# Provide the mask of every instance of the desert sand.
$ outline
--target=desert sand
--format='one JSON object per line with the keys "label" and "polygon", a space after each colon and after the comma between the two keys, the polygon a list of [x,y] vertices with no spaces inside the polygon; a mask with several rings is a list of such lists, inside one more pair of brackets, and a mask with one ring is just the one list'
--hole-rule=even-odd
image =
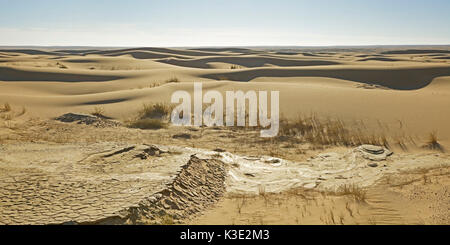
{"label": "desert sand", "polygon": [[[450,156],[447,152],[450,146],[450,47],[381,48],[317,48],[313,49],[251,48],[209,48],[187,49],[175,48],[81,49],[18,49],[6,48],[0,50],[0,224],[59,224],[68,223],[91,224],[328,224],[450,224]],[[275,90],[280,91],[280,112],[284,120],[293,122],[313,117],[312,131],[319,127],[319,134],[311,134],[306,126],[301,126],[303,134],[293,134],[284,129],[276,139],[261,139],[253,129],[217,127],[177,127],[170,125],[153,131],[126,127],[141,109],[143,104],[169,103],[172,92],[179,90],[193,91],[193,82],[203,82],[203,90]],[[67,113],[96,114],[91,123],[54,119]],[[369,153],[360,145],[378,145],[377,151]],[[338,134],[330,133],[333,128],[338,128]]]}

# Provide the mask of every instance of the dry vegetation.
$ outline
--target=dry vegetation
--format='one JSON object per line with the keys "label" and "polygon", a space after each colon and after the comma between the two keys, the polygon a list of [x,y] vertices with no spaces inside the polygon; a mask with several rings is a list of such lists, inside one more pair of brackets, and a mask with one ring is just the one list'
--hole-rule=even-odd
{"label": "dry vegetation", "polygon": [[174,83],[178,83],[182,82],[176,77],[173,77],[168,79],[163,82],[154,82],[145,87],[143,86],[139,86],[138,89],[148,88],[152,88],[159,87],[165,84]]}
{"label": "dry vegetation", "polygon": [[366,201],[366,197],[367,191],[362,188],[356,185],[352,184],[348,185],[344,185],[339,187],[336,191],[332,192],[332,194],[340,196],[348,196],[352,197],[355,201],[361,202],[365,202]]}
{"label": "dry vegetation", "polygon": [[6,112],[10,112],[11,111],[11,107],[9,103],[6,102],[6,104],[5,102],[2,108],[0,108],[0,113]]}
{"label": "dry vegetation", "polygon": [[102,107],[95,107],[91,113],[90,114],[94,116],[96,116],[100,118],[108,118],[105,115],[105,109]]}
{"label": "dry vegetation", "polygon": [[386,136],[382,134],[368,134],[363,122],[355,123],[351,127],[338,119],[333,119],[319,120],[317,116],[313,115],[307,117],[301,116],[294,120],[282,119],[280,122],[280,136],[291,137],[316,145],[329,146],[327,145],[342,146],[355,146],[363,144],[368,144],[384,146],[389,148],[389,144]]}
{"label": "dry vegetation", "polygon": [[15,112],[10,104],[6,102],[2,105],[4,106],[0,106],[0,119],[2,119],[6,121],[10,121],[14,119],[15,117],[19,117],[25,114],[27,111],[25,107],[22,107],[20,111],[17,111]]}
{"label": "dry vegetation", "polygon": [[434,132],[430,133],[429,137],[426,143],[426,144],[422,147],[426,149],[433,150],[443,152],[445,151],[441,144],[438,141],[438,139],[437,132]]}
{"label": "dry vegetation", "polygon": [[165,103],[154,103],[152,104],[144,104],[141,110],[139,111],[137,116],[126,123],[130,128],[149,129],[157,129],[166,128],[169,124],[168,122],[173,106],[169,105]]}

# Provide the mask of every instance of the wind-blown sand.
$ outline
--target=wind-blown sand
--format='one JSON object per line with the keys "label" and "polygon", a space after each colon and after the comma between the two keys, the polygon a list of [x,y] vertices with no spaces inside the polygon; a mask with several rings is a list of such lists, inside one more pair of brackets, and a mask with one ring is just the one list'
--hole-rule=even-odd
{"label": "wind-blown sand", "polygon": [[[449,196],[448,153],[422,149],[430,134],[435,132],[444,151],[450,147],[450,49],[360,49],[301,49],[297,50],[228,48],[177,49],[171,48],[136,48],[112,50],[90,48],[85,50],[31,49],[0,49],[0,104],[9,103],[13,110],[0,115],[10,114],[12,118],[0,117],[0,143],[5,145],[0,161],[0,168],[11,171],[18,158],[13,157],[14,145],[9,144],[43,142],[75,144],[94,142],[122,142],[117,144],[139,144],[143,143],[181,146],[211,150],[218,147],[240,156],[267,155],[261,145],[252,146],[252,142],[242,143],[245,137],[238,131],[226,130],[220,135],[190,131],[194,138],[186,139],[172,139],[173,134],[186,132],[187,129],[171,127],[157,131],[144,131],[124,128],[98,129],[82,125],[62,124],[51,119],[66,113],[90,113],[97,107],[102,107],[106,116],[121,122],[135,116],[143,103],[170,102],[171,93],[178,90],[193,92],[193,82],[203,82],[203,90],[214,89],[222,92],[230,90],[280,90],[280,113],[286,118],[293,119],[300,115],[316,114],[320,119],[339,119],[350,125],[355,122],[362,122],[365,132],[388,135],[395,157],[390,164],[409,162],[423,158],[423,164],[416,162],[413,169],[424,167],[435,169],[436,165],[426,165],[430,161],[442,166],[442,170],[428,170],[418,173],[396,171],[398,180],[426,178],[423,185],[417,181],[397,186],[388,184],[386,175],[381,176],[368,186],[363,185],[368,191],[370,207],[351,202],[343,198],[307,192],[305,200],[285,190],[273,191],[273,200],[287,200],[279,206],[291,210],[270,216],[277,209],[275,204],[267,204],[265,197],[221,196],[216,205],[206,206],[193,216],[180,221],[188,223],[260,223],[291,224],[372,223],[450,223],[448,206]],[[281,158],[301,163],[318,154],[332,152],[343,154],[351,149],[344,147],[325,149],[310,149],[306,147],[301,154],[293,149],[281,154]],[[52,222],[48,212],[45,221],[28,220],[32,223],[62,223],[69,220],[60,217]],[[94,210],[95,218],[79,218],[84,222],[95,222],[111,215],[103,215]],[[340,214],[329,215],[330,207],[336,204],[338,211],[346,212],[338,222]],[[361,211],[358,217],[348,210],[348,205],[356,205],[353,209]],[[245,203],[236,214],[235,203],[245,199]],[[25,161],[38,161],[38,155],[31,154]],[[411,211],[402,211],[399,207],[405,202]],[[232,136],[236,139],[222,142],[217,139]],[[413,192],[427,200],[410,198]],[[428,206],[421,215],[414,212],[424,206]],[[381,194],[383,185],[389,185],[389,191]],[[20,209],[7,210],[4,205],[0,207],[8,212],[20,212]],[[381,215],[377,208],[393,211]],[[46,153],[45,146],[34,146]],[[404,193],[396,200],[393,193]],[[180,82],[165,82],[175,77]],[[122,208],[120,203],[114,206],[116,211]],[[139,202],[134,199],[129,205],[134,205]],[[369,220],[374,214],[378,220]],[[12,217],[9,222],[2,223],[15,223]],[[172,172],[178,169],[163,170]],[[18,219],[26,223],[26,219]]]}

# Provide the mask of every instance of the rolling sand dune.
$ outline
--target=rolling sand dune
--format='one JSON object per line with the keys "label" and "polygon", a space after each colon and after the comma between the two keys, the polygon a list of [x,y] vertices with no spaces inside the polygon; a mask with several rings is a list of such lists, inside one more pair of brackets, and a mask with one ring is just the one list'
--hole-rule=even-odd
{"label": "rolling sand dune", "polygon": [[31,55],[58,55],[58,53],[56,52],[52,52],[39,50],[27,49],[10,49],[6,50],[0,50],[0,52],[9,53],[15,53]]}
{"label": "rolling sand dune", "polygon": [[[168,209],[177,222],[198,224],[211,223],[329,224],[406,223],[449,224],[448,199],[448,175],[450,140],[450,64],[445,49],[341,48],[280,49],[272,48],[207,48],[185,49],[178,48],[78,49],[0,49],[0,162],[2,185],[15,190],[28,190],[25,197],[32,197],[36,192],[34,183],[46,179],[56,184],[62,181],[55,171],[62,174],[65,167],[69,170],[70,185],[80,185],[81,190],[58,184],[54,189],[61,198],[56,204],[63,205],[65,198],[81,203],[93,216],[71,211],[53,219],[54,223],[75,222],[110,223],[152,223],[156,217],[148,210]],[[203,82],[204,91],[215,89],[223,94],[231,90],[280,90],[280,112],[283,119],[295,120],[300,116],[316,115],[321,123],[341,120],[347,131],[360,130],[354,138],[367,134],[375,138],[385,136],[388,140],[384,146],[395,152],[393,156],[379,161],[352,161],[358,146],[346,144],[322,145],[306,140],[295,141],[290,134],[266,142],[250,130],[166,126],[159,130],[143,130],[123,127],[131,118],[135,118],[144,103],[169,102],[173,91],[184,90],[192,94],[194,82]],[[165,181],[193,181],[184,170],[203,175],[214,171],[218,173],[214,186],[208,186],[207,196],[200,195],[191,200],[202,204],[198,210],[179,212],[166,205],[171,202],[181,207],[190,192],[167,189]],[[57,122],[52,119],[67,113],[90,114],[95,110],[103,116],[99,120],[113,119],[115,127],[99,128],[91,125]],[[352,182],[368,192],[364,204],[349,198],[359,194],[339,194],[328,189]],[[0,223],[41,223],[20,215],[19,208],[4,208],[0,205]],[[88,199],[78,200],[78,193],[88,193],[87,188],[93,187],[100,193],[114,186],[118,189],[91,207]],[[41,199],[44,223],[52,223],[52,215],[60,209]],[[116,198],[125,198],[111,206],[106,214],[95,209]],[[133,195],[124,193],[128,182],[144,189],[129,190]],[[149,144],[165,145],[179,153],[157,149]],[[84,181],[90,176],[98,176],[104,182]],[[252,167],[269,171],[265,176],[253,171]],[[148,158],[160,173],[149,171]],[[165,159],[176,159],[172,166],[163,165]],[[43,159],[38,159],[27,149],[34,149]],[[130,171],[121,161],[133,163]],[[195,152],[204,158],[188,158]],[[70,161],[67,154],[84,163]],[[15,176],[21,181],[15,182],[8,176]],[[282,171],[287,171],[293,175],[287,178]],[[152,207],[156,209],[136,208],[137,203],[142,207]],[[134,172],[124,176],[122,170]],[[154,195],[145,199],[146,192]],[[67,194],[60,191],[69,187]],[[163,194],[156,192],[165,187]],[[410,211],[402,210],[404,204]],[[276,207],[286,207],[282,212]],[[181,193],[181,200],[174,193]],[[19,196],[19,191],[10,191]],[[58,162],[58,166],[49,163]]]}
{"label": "rolling sand dune", "polygon": [[448,56],[443,56],[439,57],[435,57],[432,59],[450,59],[450,57]]}
{"label": "rolling sand dune", "polygon": [[213,52],[200,51],[188,50],[173,49],[163,48],[130,48],[132,49],[112,50],[90,52],[83,53],[86,54],[94,54],[107,55],[112,53],[123,52],[150,52],[163,53],[175,55],[186,56],[207,56],[216,55],[219,53]]}
{"label": "rolling sand dune", "polygon": [[98,82],[116,80],[124,77],[109,75],[95,75],[83,74],[68,72],[56,72],[48,70],[46,71],[40,71],[20,70],[9,68],[2,67],[0,70],[0,79],[3,81],[52,81],[75,82],[90,82],[94,81]]}
{"label": "rolling sand dune", "polygon": [[353,81],[363,83],[380,85],[388,88],[400,90],[410,90],[423,88],[427,86],[433,79],[437,77],[450,75],[450,66],[445,66],[429,67],[425,66],[415,67],[395,68],[387,67],[383,68],[377,67],[360,67],[348,68],[343,66],[339,67],[326,67],[313,69],[311,68],[300,68],[294,69],[288,68],[284,69],[280,68],[258,68],[250,70],[234,71],[224,73],[208,74],[203,76],[212,79],[221,80],[228,79],[234,81],[249,81],[259,77],[327,77]]}
{"label": "rolling sand dune", "polygon": [[428,49],[422,50],[416,49],[412,49],[410,50],[395,50],[382,52],[381,54],[423,54],[440,53],[450,53],[450,51],[448,50],[438,50]]}
{"label": "rolling sand dune", "polygon": [[201,68],[211,68],[210,63],[218,62],[237,65],[250,68],[259,67],[269,65],[279,66],[283,67],[298,66],[310,66],[331,65],[335,65],[339,63],[331,61],[309,60],[293,60],[277,58],[268,57],[248,56],[243,57],[243,56],[233,57],[214,57],[198,59],[190,60],[179,60],[173,59],[165,60],[161,60],[161,62],[184,67]]}
{"label": "rolling sand dune", "polygon": [[395,59],[383,57],[371,57],[373,58],[368,58],[357,60],[360,61],[385,61],[389,62],[402,61],[399,59]]}

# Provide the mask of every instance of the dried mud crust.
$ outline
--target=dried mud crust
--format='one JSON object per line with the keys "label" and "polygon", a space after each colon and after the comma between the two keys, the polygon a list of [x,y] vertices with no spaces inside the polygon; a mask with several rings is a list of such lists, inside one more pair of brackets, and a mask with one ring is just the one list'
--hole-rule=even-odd
{"label": "dried mud crust", "polygon": [[188,152],[181,152],[179,148],[168,148],[156,145],[113,143],[100,143],[91,145],[51,145],[33,144],[0,146],[0,224],[12,225],[21,224],[114,224],[159,223],[168,218],[176,222],[204,209],[219,199],[225,191],[226,168],[223,162],[213,159],[200,159]]}
{"label": "dried mud crust", "polygon": [[0,145],[0,224],[162,224],[183,223],[208,209],[226,194],[258,195],[262,189],[265,193],[279,193],[294,188],[303,188],[321,191],[333,190],[340,186],[352,184],[362,188],[374,185],[387,175],[393,175],[423,169],[450,167],[450,155],[435,153],[395,154],[381,147],[366,146],[334,152],[323,153],[301,162],[293,162],[279,158],[264,156],[242,156],[219,150],[211,151],[195,148],[146,144],[132,144],[120,142],[103,142],[94,144],[81,143],[71,144],[63,144],[37,143]]}
{"label": "dried mud crust", "polygon": [[0,224],[52,224],[75,223],[89,223],[115,216],[121,211],[129,207],[135,206],[147,197],[163,190],[172,182],[181,167],[189,160],[189,156],[174,154],[151,145],[133,145],[118,143],[101,143],[92,145],[46,145],[36,144],[0,146]]}
{"label": "dried mud crust", "polygon": [[219,200],[226,191],[225,180],[227,173],[225,163],[216,159],[201,159],[193,155],[189,161],[182,169],[171,185],[166,189],[142,201],[138,207],[132,207],[122,211],[120,215],[96,222],[95,224],[161,224],[180,223],[189,217],[211,206]]}

